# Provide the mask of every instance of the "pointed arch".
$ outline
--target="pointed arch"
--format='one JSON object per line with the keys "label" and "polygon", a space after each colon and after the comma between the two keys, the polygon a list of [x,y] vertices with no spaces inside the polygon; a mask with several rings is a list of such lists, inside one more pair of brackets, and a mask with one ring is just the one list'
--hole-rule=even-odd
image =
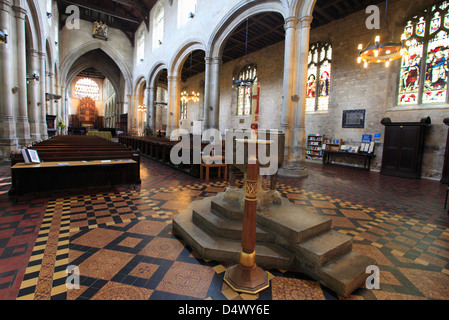
{"label": "pointed arch", "polygon": [[221,57],[226,43],[228,39],[232,34],[233,30],[248,17],[264,12],[276,12],[281,14],[286,19],[289,15],[289,9],[288,5],[285,1],[275,0],[263,0],[261,1],[242,1],[236,6],[226,15],[225,15],[212,34],[208,44],[210,51],[205,53],[212,57]]}
{"label": "pointed arch", "polygon": [[112,48],[108,45],[103,42],[95,41],[90,41],[80,46],[75,50],[74,50],[68,55],[64,59],[60,65],[60,73],[61,83],[67,83],[67,78],[70,70],[73,64],[82,56],[87,53],[96,49],[100,49],[104,52],[116,63],[122,74],[125,80],[126,86],[128,92],[132,92],[132,74],[121,56]]}

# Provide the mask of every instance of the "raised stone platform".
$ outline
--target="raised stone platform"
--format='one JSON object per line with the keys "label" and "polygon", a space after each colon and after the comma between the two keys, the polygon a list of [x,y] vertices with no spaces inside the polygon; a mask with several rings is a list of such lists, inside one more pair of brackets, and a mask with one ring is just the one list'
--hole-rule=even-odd
{"label": "raised stone platform", "polygon": [[[268,205],[258,210],[257,221],[256,248],[256,264],[267,269],[274,268],[299,272],[306,274],[338,294],[342,296],[347,296],[364,284],[366,279],[370,275],[365,272],[367,266],[376,264],[376,261],[364,255],[352,250],[352,238],[332,230],[332,219],[313,213],[298,205],[293,204],[283,197],[281,205]],[[185,240],[202,258],[231,263],[238,263],[240,255],[243,209],[238,202],[222,200],[223,192],[215,196],[193,202],[176,217],[173,222],[173,231]]]}

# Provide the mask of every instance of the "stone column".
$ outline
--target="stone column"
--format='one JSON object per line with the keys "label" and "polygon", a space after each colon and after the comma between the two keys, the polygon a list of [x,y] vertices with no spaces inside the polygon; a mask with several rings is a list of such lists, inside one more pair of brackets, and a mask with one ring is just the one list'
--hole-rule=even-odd
{"label": "stone column", "polygon": [[285,160],[286,164],[292,160],[293,156],[292,152],[293,124],[295,105],[298,99],[297,95],[295,94],[296,90],[296,80],[297,60],[298,60],[296,48],[296,38],[298,19],[295,17],[290,17],[285,20],[284,26],[286,33],[285,42],[283,88],[283,99],[281,115],[281,129],[284,133],[286,138],[285,145]]}
{"label": "stone column", "polygon": [[30,142],[30,131],[27,110],[27,94],[26,63],[26,50],[25,27],[25,17],[26,11],[24,8],[17,6],[12,6],[14,13],[16,25],[17,58],[18,96],[18,114],[16,120],[16,128],[19,146],[27,146]]}
{"label": "stone column", "polygon": [[40,75],[39,96],[39,100],[40,104],[38,104],[39,120],[40,131],[41,139],[44,140],[48,139],[48,130],[46,120],[46,75],[45,65],[46,55],[44,52],[39,52],[38,55],[39,55]]}
{"label": "stone column", "polygon": [[[54,94],[56,94],[55,85],[55,81],[54,66],[50,66],[51,70],[49,73],[49,93]],[[54,100],[54,99],[49,100],[50,104],[51,115],[53,115],[57,116],[57,106]]]}
{"label": "stone column", "polygon": [[168,76],[168,100],[167,121],[167,125],[166,136],[169,137],[172,131],[179,127],[179,110],[180,94],[180,90],[178,82],[178,78],[175,76]]}
{"label": "stone column", "polygon": [[288,145],[287,149],[289,153],[286,158],[284,166],[279,171],[279,175],[298,177],[306,177],[308,174],[305,164],[305,124],[306,88],[308,65],[308,59],[310,28],[312,16],[306,16],[300,18],[298,31],[296,37],[297,46],[297,51],[295,55],[297,63],[295,78],[296,76],[295,87],[296,93],[293,97],[294,109],[294,113],[289,113],[290,118],[294,122],[289,124],[289,128],[292,128],[293,132],[289,132]]}
{"label": "stone column", "polygon": [[147,125],[155,134],[155,121],[156,117],[155,106],[155,98],[156,96],[155,87],[151,86],[146,89],[148,90],[147,95],[148,99],[147,104]]}
{"label": "stone column", "polygon": [[214,57],[211,64],[210,79],[209,77],[210,85],[210,89],[209,96],[210,94],[209,115],[209,124],[210,128],[219,129],[219,110],[220,88],[220,72],[222,61],[222,57]]}
{"label": "stone column", "polygon": [[206,130],[211,128],[210,123],[210,109],[209,107],[211,106],[210,101],[210,86],[211,80],[210,82],[211,76],[210,78],[211,68],[212,58],[210,57],[205,57],[205,80],[204,101],[204,107],[203,105],[204,111],[204,115],[203,132]]}
{"label": "stone column", "polygon": [[[0,113],[1,117],[0,122],[0,154],[2,159],[6,159],[10,157],[10,152],[15,149],[17,145],[16,130],[12,97],[12,79],[11,46],[11,38],[8,36],[8,43],[0,46]],[[9,0],[0,0],[0,29],[10,31],[10,14],[11,4]]]}
{"label": "stone column", "polygon": [[130,131],[133,127],[133,118],[132,120],[133,115],[133,111],[132,111],[134,103],[133,99],[133,95],[129,94],[127,95],[128,99],[128,111],[127,109],[128,117],[128,134],[129,134],[132,132]]}
{"label": "stone column", "polygon": [[[35,80],[30,80],[28,83],[28,92],[27,96],[28,100],[28,117],[30,129],[30,137],[33,142],[38,141],[40,137],[39,126],[38,102],[39,100],[39,81]],[[38,52],[33,49],[28,50],[29,61],[29,65],[27,68],[28,74],[39,74],[38,69]]]}

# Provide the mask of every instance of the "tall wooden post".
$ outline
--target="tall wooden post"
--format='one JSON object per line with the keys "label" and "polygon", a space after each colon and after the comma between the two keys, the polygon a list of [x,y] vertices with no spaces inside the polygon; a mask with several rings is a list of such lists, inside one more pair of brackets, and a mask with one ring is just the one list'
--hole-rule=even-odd
{"label": "tall wooden post", "polygon": [[[256,228],[257,206],[257,194],[259,174],[259,170],[257,158],[257,146],[256,149],[256,155],[250,155],[249,163],[247,164],[245,197],[241,244],[242,246],[239,264],[228,268],[223,279],[234,291],[255,294],[269,287],[268,274],[256,265],[256,253],[255,249],[256,243]],[[257,144],[257,140],[245,140],[244,142],[248,144],[253,143]]]}

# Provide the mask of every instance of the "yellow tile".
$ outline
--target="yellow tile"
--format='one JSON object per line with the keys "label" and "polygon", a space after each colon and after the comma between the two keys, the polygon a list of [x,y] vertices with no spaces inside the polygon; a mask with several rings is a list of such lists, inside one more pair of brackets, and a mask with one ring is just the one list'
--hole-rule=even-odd
{"label": "yellow tile", "polygon": [[227,270],[226,269],[223,265],[218,265],[214,267],[213,266],[213,270],[218,274],[223,272]]}
{"label": "yellow tile", "polygon": [[29,261],[31,261],[42,260],[44,255],[45,254],[38,254],[40,255],[35,255],[31,256]]}
{"label": "yellow tile", "polygon": [[35,272],[40,271],[41,267],[41,265],[37,265],[30,267],[26,268],[25,273],[25,274],[29,274]]}
{"label": "yellow tile", "polygon": [[35,251],[42,250],[46,248],[46,244],[42,245],[34,247],[33,251]]}
{"label": "yellow tile", "polygon": [[62,285],[52,288],[51,295],[53,296],[58,294],[63,293],[67,291],[66,285],[64,285],[66,284]]}
{"label": "yellow tile", "polygon": [[68,275],[66,271],[64,270],[65,271],[60,271],[53,274],[53,279],[60,279],[66,277],[68,276],[66,275]]}
{"label": "yellow tile", "polygon": [[37,285],[38,280],[37,276],[36,278],[29,279],[22,282],[21,284],[21,288],[26,288],[31,287]]}
{"label": "yellow tile", "polygon": [[63,265],[67,265],[68,264],[68,260],[67,262],[68,259],[63,259],[61,260],[55,261],[55,267]]}
{"label": "yellow tile", "polygon": [[16,301],[17,300],[34,300],[34,295],[35,297],[34,292],[33,294],[25,295],[27,296],[17,297]]}
{"label": "yellow tile", "polygon": [[254,300],[258,299],[259,295],[257,294],[249,294],[243,293],[239,295],[243,298],[243,300],[251,301],[249,300]]}
{"label": "yellow tile", "polygon": [[70,253],[69,252],[69,249],[68,248],[64,248],[66,249],[57,250],[57,255],[66,254]]}

